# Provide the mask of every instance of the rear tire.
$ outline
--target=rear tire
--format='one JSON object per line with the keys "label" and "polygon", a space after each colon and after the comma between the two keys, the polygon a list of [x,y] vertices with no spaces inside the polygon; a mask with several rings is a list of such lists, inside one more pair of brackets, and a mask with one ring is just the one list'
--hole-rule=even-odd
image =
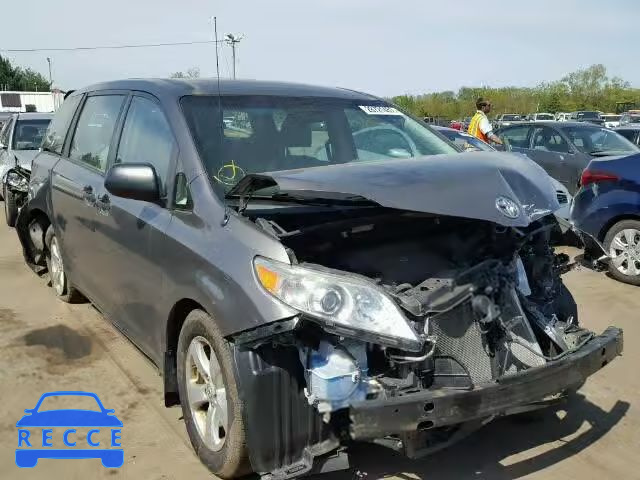
{"label": "rear tire", "polygon": [[177,363],[178,387],[185,425],[193,447],[201,462],[217,476],[227,479],[236,478],[252,472],[248,458],[246,432],[244,421],[244,404],[240,397],[234,371],[234,363],[229,345],[219,331],[213,319],[202,310],[194,310],[188,316],[181,330],[178,342]]}
{"label": "rear tire", "polygon": [[67,276],[64,267],[60,246],[52,225],[50,225],[47,230],[45,236],[45,244],[46,248],[45,257],[50,279],[50,284],[59,299],[66,303],[79,303],[85,300],[83,296],[70,281]]}
{"label": "rear tire", "polygon": [[9,227],[15,227],[16,222],[18,214],[18,208],[16,202],[15,196],[11,191],[4,188],[4,204],[5,216],[6,222]]}
{"label": "rear tire", "polygon": [[610,275],[617,280],[629,284],[640,286],[640,221],[636,220],[623,220],[612,226],[607,233],[604,240],[604,246],[610,258],[608,267]]}

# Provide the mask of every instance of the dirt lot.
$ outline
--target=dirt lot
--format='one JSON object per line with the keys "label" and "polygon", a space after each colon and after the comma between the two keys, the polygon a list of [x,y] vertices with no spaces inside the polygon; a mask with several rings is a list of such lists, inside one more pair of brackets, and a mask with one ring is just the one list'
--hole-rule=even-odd
{"label": "dirt lot", "polygon": [[[79,478],[192,479],[211,478],[191,450],[178,409],[165,409],[162,402],[161,379],[153,366],[89,305],[66,305],[56,300],[51,290],[24,265],[15,232],[4,227],[4,221],[0,231],[0,376],[2,407],[0,411],[0,479],[74,479]],[[353,447],[352,464],[367,475],[368,480],[380,478],[475,479],[640,479],[640,376],[637,372],[640,362],[640,290],[614,281],[601,274],[582,269],[567,274],[567,282],[578,300],[582,323],[599,332],[612,323],[625,328],[625,354],[589,381],[566,410],[547,411],[530,421],[506,419],[494,422],[462,443],[431,457],[414,462],[403,459],[384,449],[368,445]],[[34,469],[18,469],[14,462],[14,451],[17,445],[17,422],[25,408],[33,408],[41,393],[53,390],[83,390],[96,392],[107,408],[113,408],[123,423],[124,466],[119,469],[106,469],[96,460],[41,460]],[[322,475],[324,480],[353,478],[353,472]]]}

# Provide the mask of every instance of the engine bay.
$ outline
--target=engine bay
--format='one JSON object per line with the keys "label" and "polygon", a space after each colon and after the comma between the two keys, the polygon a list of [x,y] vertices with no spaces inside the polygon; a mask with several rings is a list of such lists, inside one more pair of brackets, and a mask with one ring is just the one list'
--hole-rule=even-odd
{"label": "engine bay", "polygon": [[[319,412],[328,416],[359,402],[443,388],[468,390],[529,369],[542,366],[578,349],[594,335],[578,326],[576,306],[559,276],[570,268],[568,256],[555,253],[550,243],[551,233],[555,225],[553,216],[542,218],[525,228],[505,227],[485,221],[385,209],[361,209],[328,216],[326,212],[298,214],[286,212],[257,217],[253,220],[284,244],[293,265],[365,279],[394,301],[421,342],[421,351],[409,350],[319,322],[311,316],[303,314],[292,324],[292,329],[260,340],[277,345],[296,346],[306,383],[305,397]],[[318,302],[334,305],[343,296],[326,290]]]}

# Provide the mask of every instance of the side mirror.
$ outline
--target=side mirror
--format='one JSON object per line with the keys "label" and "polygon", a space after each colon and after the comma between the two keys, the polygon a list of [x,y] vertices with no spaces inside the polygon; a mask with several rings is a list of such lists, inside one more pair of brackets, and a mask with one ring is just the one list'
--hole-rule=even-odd
{"label": "side mirror", "polygon": [[117,164],[110,168],[105,179],[104,185],[107,191],[115,196],[154,203],[160,201],[160,182],[153,166],[146,163],[129,163],[125,164]]}

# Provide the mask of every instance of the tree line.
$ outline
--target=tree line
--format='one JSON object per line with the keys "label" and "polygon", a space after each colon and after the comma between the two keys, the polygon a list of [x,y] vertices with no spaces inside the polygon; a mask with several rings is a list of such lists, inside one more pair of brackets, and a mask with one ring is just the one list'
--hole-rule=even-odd
{"label": "tree line", "polygon": [[640,89],[631,87],[630,83],[618,77],[609,78],[605,67],[599,63],[569,74],[560,80],[541,84],[533,88],[515,87],[492,88],[462,87],[457,92],[449,91],[430,93],[415,96],[403,95],[391,98],[394,103],[418,116],[436,116],[451,119],[459,119],[471,115],[476,111],[475,102],[478,97],[488,98],[492,103],[492,115],[503,113],[527,114],[537,112],[559,113],[580,110],[598,110],[606,113],[617,112],[640,106]]}
{"label": "tree line", "polygon": [[40,73],[29,68],[24,68],[17,66],[13,66],[9,60],[0,56],[0,90],[27,91],[49,91],[51,86],[48,80]]}

